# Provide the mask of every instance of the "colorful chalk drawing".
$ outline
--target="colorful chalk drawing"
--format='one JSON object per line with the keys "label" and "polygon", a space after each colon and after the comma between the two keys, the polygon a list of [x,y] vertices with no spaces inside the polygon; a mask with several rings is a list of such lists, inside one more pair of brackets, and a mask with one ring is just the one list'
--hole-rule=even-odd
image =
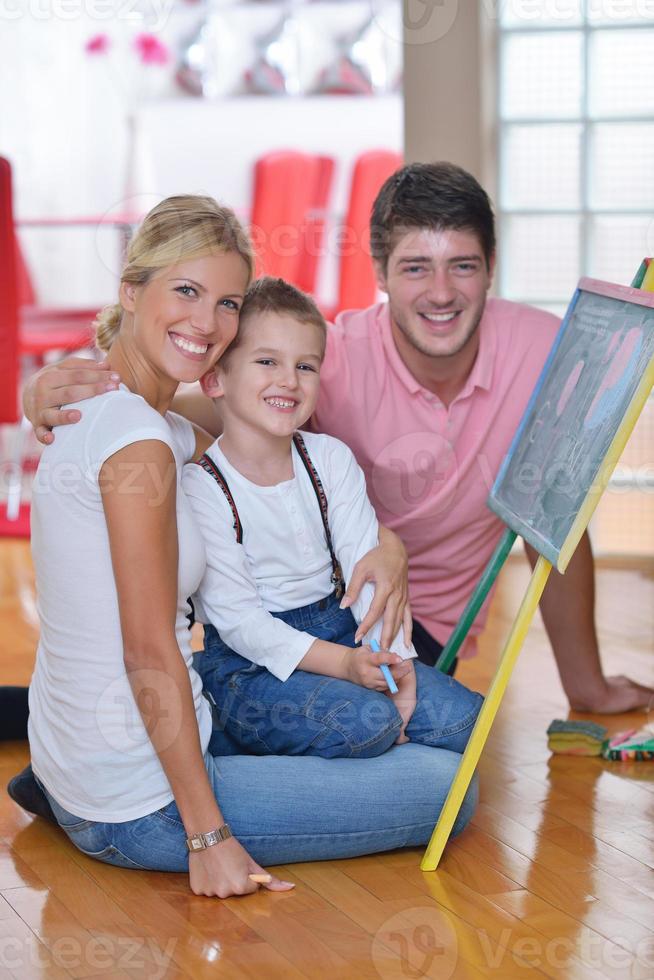
{"label": "colorful chalk drawing", "polygon": [[554,564],[587,493],[606,479],[601,466],[642,376],[654,354],[654,311],[651,297],[645,305],[601,293],[603,287],[609,291],[614,287],[591,280],[581,281],[589,287],[576,292],[551,353],[488,500],[488,506]]}
{"label": "colorful chalk drawing", "polygon": [[[620,342],[614,337],[611,342],[611,348],[604,360],[604,364],[610,360],[611,366],[592,402],[584,421],[585,425],[590,428],[600,425],[611,413],[619,402],[627,388],[636,366],[643,340],[642,331],[633,327]],[[620,348],[614,356],[611,351],[620,343]]]}
{"label": "colorful chalk drawing", "polygon": [[584,361],[578,361],[566,382],[557,406],[556,411],[557,417],[561,415],[567,404],[579,379],[584,366]]}

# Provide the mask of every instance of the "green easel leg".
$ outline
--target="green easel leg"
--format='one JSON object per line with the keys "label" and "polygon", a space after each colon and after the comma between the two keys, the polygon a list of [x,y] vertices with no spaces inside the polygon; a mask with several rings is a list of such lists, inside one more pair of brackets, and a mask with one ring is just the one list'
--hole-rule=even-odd
{"label": "green easel leg", "polygon": [[641,264],[634,278],[631,283],[631,288],[641,288],[646,273],[648,268],[648,263],[646,259],[644,259]]}
{"label": "green easel leg", "polygon": [[470,628],[498,575],[516,539],[516,532],[507,527],[490,559],[458,622],[440,656],[436,664],[436,668],[443,672],[447,672],[451,666]]}

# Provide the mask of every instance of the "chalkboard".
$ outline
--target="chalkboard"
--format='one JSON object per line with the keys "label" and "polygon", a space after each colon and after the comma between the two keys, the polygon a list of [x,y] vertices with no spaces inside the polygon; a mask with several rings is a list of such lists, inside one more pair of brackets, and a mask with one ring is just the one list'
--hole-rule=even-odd
{"label": "chalkboard", "polygon": [[581,279],[519,427],[488,498],[488,505],[500,518],[563,572],[587,523],[652,386],[654,375],[654,294],[591,279]]}

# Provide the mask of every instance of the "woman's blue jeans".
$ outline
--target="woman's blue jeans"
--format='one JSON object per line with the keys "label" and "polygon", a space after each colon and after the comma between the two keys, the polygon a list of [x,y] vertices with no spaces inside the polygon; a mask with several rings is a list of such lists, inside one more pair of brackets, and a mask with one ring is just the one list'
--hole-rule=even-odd
{"label": "woman's blue jeans", "polygon": [[[213,755],[243,754],[270,755],[316,755],[325,758],[373,758],[387,751],[396,741],[403,721],[395,705],[386,695],[343,680],[297,669],[286,681],[281,681],[266,669],[251,663],[227,646],[213,626],[205,626],[204,651],[196,655],[194,665],[202,678],[204,690],[214,704],[214,727],[209,749]],[[482,697],[443,673],[414,660],[417,684],[417,705],[405,732],[413,743],[463,752],[483,701]],[[340,610],[338,600],[332,596],[301,608],[272,614],[292,626],[318,638],[353,647],[357,625],[349,609]]]}
{"label": "woman's blue jeans", "polygon": [[[349,758],[322,758],[317,755],[268,754],[233,754],[239,751],[222,731],[215,732],[204,760],[210,783],[227,823],[254,860],[264,866],[344,858],[428,843],[450,787],[482,698],[445,676],[417,662],[415,667],[430,674],[453,695],[442,714],[420,714],[423,732],[452,741],[447,749],[409,743],[389,748],[397,734],[392,716],[369,714],[367,723],[387,731],[376,743],[376,757],[362,758],[364,752],[348,751]],[[121,867],[180,872],[189,870],[186,835],[175,801],[150,815],[119,823],[87,821],[65,810],[40,783],[61,828],[80,851],[103,862]],[[370,729],[360,724],[367,715],[354,711],[348,716],[342,700],[333,700],[338,691],[326,685],[347,685],[347,699],[360,693],[386,710],[391,703],[385,696],[350,684],[299,671],[317,687],[309,693],[300,685],[300,701],[287,720],[336,740],[341,756],[349,738],[355,751],[366,739],[372,748]],[[346,623],[354,646],[354,622],[329,601],[329,611],[322,624],[328,639],[341,636]],[[471,818],[477,802],[477,780],[473,779],[453,827],[453,836],[461,832]],[[302,630],[312,618],[311,614],[299,622]],[[341,727],[332,724],[331,712]]]}
{"label": "woman's blue jeans", "polygon": [[[233,832],[253,858],[264,867],[287,863],[345,858],[427,843],[440,813],[461,758],[458,753],[408,743],[394,747],[377,759],[323,759],[318,757],[248,756],[213,757],[207,753],[205,761],[210,782],[225,819]],[[61,828],[79,850],[109,865],[175,872],[188,870],[188,854],[185,842],[186,835],[175,801],[150,815],[117,824],[86,821],[64,810],[42,785]],[[477,800],[476,776],[468,791],[453,829],[453,835],[461,833],[473,814]]]}

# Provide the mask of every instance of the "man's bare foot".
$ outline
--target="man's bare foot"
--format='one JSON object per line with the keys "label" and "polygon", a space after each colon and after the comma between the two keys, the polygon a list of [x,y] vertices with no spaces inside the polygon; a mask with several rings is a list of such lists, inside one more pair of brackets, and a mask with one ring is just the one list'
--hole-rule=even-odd
{"label": "man's bare foot", "polygon": [[615,714],[646,709],[654,707],[654,689],[639,684],[622,675],[605,678],[604,688],[600,691],[591,695],[570,698],[571,710],[604,714]]}

